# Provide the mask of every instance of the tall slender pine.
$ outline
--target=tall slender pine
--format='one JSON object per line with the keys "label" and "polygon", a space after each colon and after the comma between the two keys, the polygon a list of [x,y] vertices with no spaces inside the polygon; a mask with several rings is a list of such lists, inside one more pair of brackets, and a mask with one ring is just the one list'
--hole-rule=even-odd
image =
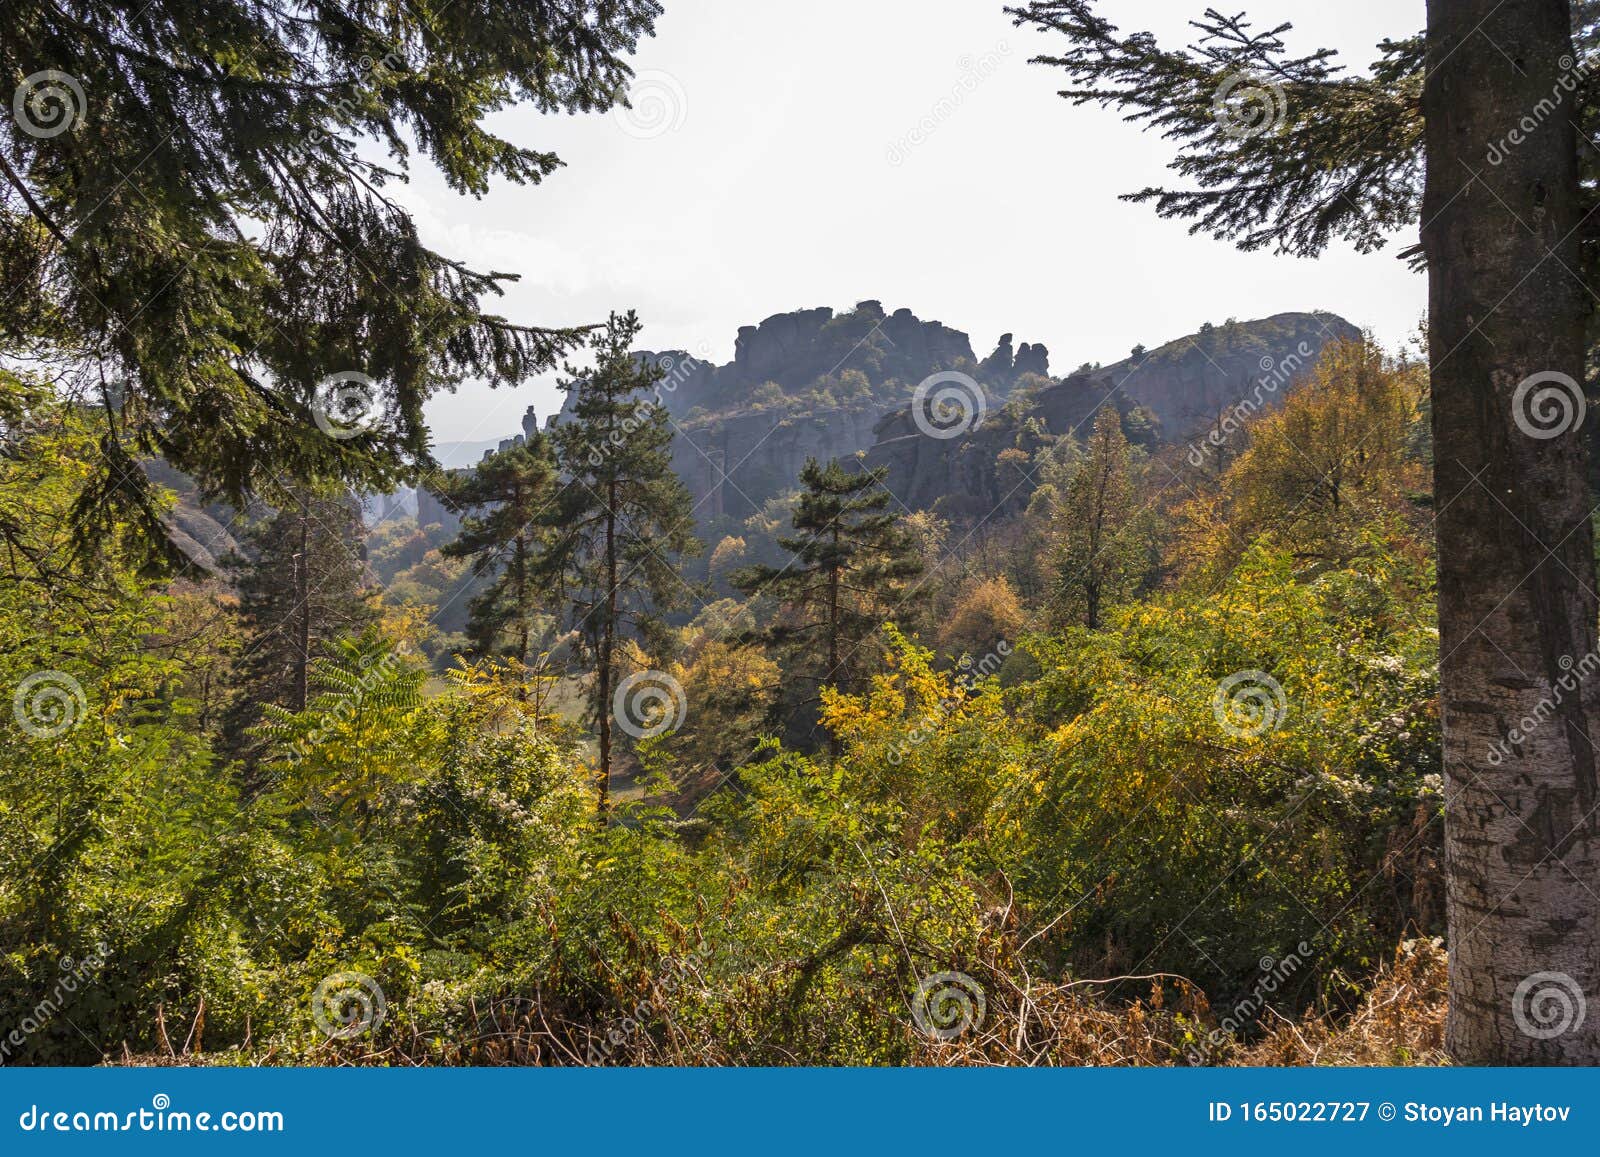
{"label": "tall slender pine", "polygon": [[791,522],[797,534],[779,539],[779,544],[794,557],[783,568],[759,565],[737,571],[732,582],[742,593],[774,598],[791,612],[767,631],[772,642],[788,655],[789,672],[817,688],[809,702],[814,703],[822,685],[852,688],[865,666],[864,644],[895,612],[904,583],[922,572],[922,563],[898,517],[887,509],[892,497],[883,487],[884,469],[850,472],[833,459],[825,468],[814,458],[807,461],[799,477],[803,487]]}
{"label": "tall slender pine", "polygon": [[587,374],[568,367],[569,411],[554,429],[555,452],[563,483],[556,506],[551,537],[536,572],[568,601],[568,614],[595,667],[591,709],[598,736],[597,798],[602,822],[610,813],[609,785],[612,772],[617,649],[623,639],[635,635],[656,646],[665,640],[661,615],[682,603],[691,590],[677,572],[679,556],[699,553],[702,544],[694,537],[691,498],[671,467],[672,428],[666,411],[657,398],[645,395],[664,375],[659,367],[639,361],[630,352],[641,325],[633,312],[613,316],[591,339],[596,365]]}

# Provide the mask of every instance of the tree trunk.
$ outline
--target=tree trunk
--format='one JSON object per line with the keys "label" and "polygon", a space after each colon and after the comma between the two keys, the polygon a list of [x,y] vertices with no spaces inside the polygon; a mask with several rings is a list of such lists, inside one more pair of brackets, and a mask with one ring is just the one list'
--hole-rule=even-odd
{"label": "tree trunk", "polygon": [[309,514],[305,497],[300,495],[298,533],[298,548],[295,560],[295,596],[298,612],[296,623],[296,664],[292,708],[296,712],[305,712],[309,699],[309,666],[312,617],[309,565]]}
{"label": "tree trunk", "polygon": [[600,759],[598,790],[598,814],[602,826],[608,821],[611,761],[613,709],[611,698],[612,671],[617,607],[617,562],[615,542],[616,483],[608,483],[607,506],[604,525],[607,584],[606,609],[597,673],[599,699],[598,716]]}
{"label": "tree trunk", "polygon": [[513,596],[517,615],[517,656],[519,664],[517,698],[519,702],[526,702],[528,698],[530,638],[528,576],[526,535],[520,531],[515,537],[514,554],[515,591]]}
{"label": "tree trunk", "polygon": [[1429,281],[1446,805],[1445,832],[1450,963],[1447,1047],[1463,1063],[1593,1063],[1600,1060],[1600,1010],[1584,1015],[1585,995],[1600,992],[1600,936],[1595,889],[1600,889],[1600,843],[1595,834],[1596,756],[1590,738],[1600,705],[1600,680],[1594,680],[1597,611],[1584,451],[1573,397],[1571,420],[1560,419],[1557,395],[1536,403],[1540,387],[1518,389],[1532,375],[1558,373],[1582,383],[1586,293],[1574,272],[1580,268],[1574,96],[1562,91],[1563,57],[1570,76],[1573,53],[1567,0],[1428,0],[1428,77],[1423,100],[1427,173],[1422,215]]}
{"label": "tree trunk", "polygon": [[[839,643],[840,589],[841,575],[839,566],[835,565],[830,571],[829,580],[828,641],[829,652],[828,657],[829,678],[840,685],[843,681],[839,671]],[[830,730],[828,736],[828,747],[831,761],[837,762],[839,751],[838,737]],[[831,535],[835,558],[837,560],[840,535],[836,521]],[[821,689],[819,685],[818,692],[820,698]]]}
{"label": "tree trunk", "polygon": [[514,539],[514,562],[515,588],[513,596],[517,617],[517,657],[520,664],[518,699],[525,702],[527,698],[528,669],[530,642],[529,612],[531,603],[529,587],[527,528],[536,514],[527,510],[520,477],[513,480],[513,508],[516,512],[519,529]]}

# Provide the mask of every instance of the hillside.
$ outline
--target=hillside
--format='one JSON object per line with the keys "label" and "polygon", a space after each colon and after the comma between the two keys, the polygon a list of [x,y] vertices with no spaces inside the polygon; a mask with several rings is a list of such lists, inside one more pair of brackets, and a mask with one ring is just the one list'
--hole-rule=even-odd
{"label": "hillside", "polygon": [[938,507],[947,514],[982,516],[998,508],[1021,508],[1033,490],[1033,479],[1001,456],[1010,448],[1031,452],[1041,433],[1082,435],[1101,405],[1113,405],[1123,416],[1128,438],[1145,444],[1186,442],[1208,431],[1222,415],[1249,398],[1253,407],[1266,410],[1280,404],[1331,341],[1360,338],[1360,331],[1344,319],[1329,313],[1285,313],[1258,320],[1210,326],[1106,367],[1084,368],[1060,379],[1037,382],[1004,405],[991,404],[977,425],[966,434],[942,440],[920,431],[909,408],[898,409],[875,426],[876,439],[866,456],[867,466],[887,468],[887,488],[910,509]]}

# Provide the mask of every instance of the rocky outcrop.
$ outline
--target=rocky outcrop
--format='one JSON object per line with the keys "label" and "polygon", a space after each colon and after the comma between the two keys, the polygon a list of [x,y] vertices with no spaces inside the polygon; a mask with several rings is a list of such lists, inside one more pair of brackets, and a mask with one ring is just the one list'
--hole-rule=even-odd
{"label": "rocky outcrop", "polygon": [[872,445],[880,411],[877,407],[851,409],[835,408],[820,412],[786,415],[758,412],[731,415],[681,427],[673,447],[673,467],[693,495],[698,519],[746,518],[770,498],[797,485],[798,474],[809,456],[822,460],[852,456]]}
{"label": "rocky outcrop", "polygon": [[994,352],[980,363],[977,375],[980,381],[1002,395],[1024,375],[1048,376],[1049,370],[1048,350],[1042,343],[1034,344],[1024,342],[1019,349],[1013,350],[1011,332],[1001,336]]}
{"label": "rocky outcrop", "polygon": [[906,403],[919,382],[931,374],[952,369],[978,375],[1003,397],[1020,372],[1011,365],[1025,354],[1030,367],[1048,363],[1044,347],[1024,345],[1015,360],[1008,354],[1004,371],[992,374],[977,365],[968,336],[937,321],[924,321],[905,308],[888,313],[879,301],[866,299],[842,314],[824,306],[774,315],[756,325],[739,328],[733,361],[719,366],[685,351],[638,351],[634,356],[657,366],[663,373],[656,392],[677,427],[673,464],[691,492],[699,519],[747,517],[776,495],[793,487],[807,457],[848,459],[870,448],[879,419]]}
{"label": "rocky outcrop", "polygon": [[192,565],[204,571],[215,573],[227,559],[244,555],[244,548],[232,532],[238,517],[231,507],[204,500],[193,480],[162,459],[154,458],[143,461],[144,472],[152,482],[171,491],[173,504],[161,519],[170,540]]}
{"label": "rocky outcrop", "polygon": [[1328,312],[1279,314],[1255,321],[1202,327],[1199,332],[1097,372],[1097,377],[1111,382],[1137,405],[1153,414],[1164,440],[1185,442],[1211,428],[1221,413],[1246,397],[1260,393],[1265,406],[1275,405],[1313,367],[1323,347],[1331,341],[1360,339],[1360,331],[1349,322]]}
{"label": "rocky outcrop", "polygon": [[1024,341],[1018,350],[1013,365],[1013,381],[1025,375],[1049,376],[1049,358],[1046,346],[1042,343],[1030,344]]}
{"label": "rocky outcrop", "polygon": [[[1102,405],[1111,405],[1122,415],[1129,438],[1146,444],[1187,441],[1211,428],[1221,414],[1246,398],[1258,398],[1262,409],[1278,404],[1314,364],[1326,343],[1359,338],[1359,330],[1343,319],[1328,313],[1286,313],[1255,321],[1203,327],[1201,331],[1110,366],[1086,369],[1040,387],[1002,409],[993,403],[973,430],[952,439],[933,438],[916,426],[909,409],[890,414],[879,423],[864,465],[887,468],[887,488],[910,509],[937,509],[953,517],[985,517],[994,512],[1006,513],[1025,505],[1034,485],[1025,465],[1036,447],[1038,428],[1053,436],[1084,433]],[[1023,346],[1012,360],[1013,372],[1023,359]]]}

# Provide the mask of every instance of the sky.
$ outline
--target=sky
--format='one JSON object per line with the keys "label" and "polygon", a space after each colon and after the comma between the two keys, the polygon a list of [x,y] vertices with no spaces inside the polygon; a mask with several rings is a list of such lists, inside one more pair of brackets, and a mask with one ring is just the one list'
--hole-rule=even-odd
{"label": "sky", "polygon": [[[1231,317],[1243,320],[1291,310],[1331,309],[1396,349],[1416,333],[1426,305],[1426,281],[1396,257],[1409,235],[1368,256],[1341,246],[1312,261],[1237,250],[1117,197],[1152,184],[1172,184],[1170,144],[1108,110],[1074,106],[1056,95],[1065,74],[1027,60],[1060,39],[1012,24],[994,0],[664,0],[666,12],[634,60],[633,112],[545,116],[522,106],[496,114],[490,127],[518,144],[558,153],[566,165],[537,187],[499,183],[483,199],[456,196],[426,167],[397,196],[413,213],[426,243],[467,263],[522,276],[492,308],[515,321],[543,325],[589,324],[620,308],[639,311],[645,349],[684,349],[719,363],[731,360],[737,328],[780,312],[826,305],[841,311],[869,297],[969,333],[977,357],[988,355],[1001,333],[1049,346],[1053,371],[1121,359],[1136,343],[1153,346]],[[1258,0],[1249,10],[1260,28],[1291,20],[1290,49],[1333,47],[1353,70],[1365,70],[1381,38],[1413,34],[1424,25],[1423,0]],[[491,440],[514,433],[528,404],[544,416],[560,405],[554,374],[510,390],[471,384],[428,405],[436,443]],[[1173,47],[1194,41],[1186,22],[1205,10],[1208,0],[1101,0],[1100,10],[1123,29],[1147,28]]]}

